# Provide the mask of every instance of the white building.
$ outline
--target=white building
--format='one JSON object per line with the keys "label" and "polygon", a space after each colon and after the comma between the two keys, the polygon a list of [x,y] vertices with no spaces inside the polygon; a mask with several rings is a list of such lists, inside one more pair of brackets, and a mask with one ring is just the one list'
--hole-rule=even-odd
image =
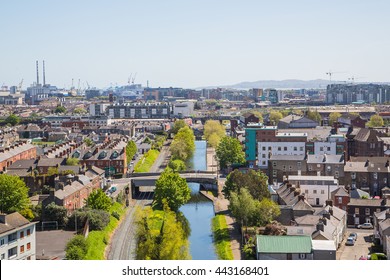
{"label": "white building", "polygon": [[106,115],[106,111],[107,107],[111,104],[105,103],[94,103],[89,105],[89,114],[92,116],[99,116]]}
{"label": "white building", "polygon": [[17,212],[10,214],[0,214],[0,260],[36,260],[36,236],[35,227],[36,223],[31,223],[21,215]]}
{"label": "white building", "polygon": [[[268,168],[268,161],[271,155],[305,155],[305,141],[299,142],[288,142],[288,138],[280,142],[258,142],[258,166],[263,169]],[[281,138],[287,138],[287,133],[282,133],[275,136],[280,139]],[[299,134],[299,137],[305,137],[307,133],[290,133],[295,135],[292,135],[289,137],[296,137],[295,134]]]}
{"label": "white building", "polygon": [[173,114],[174,116],[183,117],[189,117],[193,115],[194,111],[194,109],[195,101],[191,100],[188,100],[184,101],[179,101],[173,105]]}
{"label": "white building", "polygon": [[290,175],[288,178],[289,183],[295,184],[297,186],[299,185],[301,192],[305,194],[305,198],[311,206],[322,206],[326,204],[326,200],[330,199],[332,192],[336,190],[339,186],[338,179],[336,179],[332,176],[297,176]]}

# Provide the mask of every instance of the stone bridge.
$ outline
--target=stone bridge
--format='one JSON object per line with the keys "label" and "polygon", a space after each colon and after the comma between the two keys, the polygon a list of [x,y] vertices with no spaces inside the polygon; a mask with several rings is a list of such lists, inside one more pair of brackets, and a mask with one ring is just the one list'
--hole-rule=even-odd
{"label": "stone bridge", "polygon": [[[217,177],[215,172],[209,171],[188,171],[184,172],[179,172],[180,177],[184,178],[189,183],[199,183],[203,189],[217,189]],[[139,187],[154,187],[156,182],[160,178],[161,172],[157,173],[134,173],[130,174],[131,188],[131,193],[133,198],[138,197],[140,192]]]}

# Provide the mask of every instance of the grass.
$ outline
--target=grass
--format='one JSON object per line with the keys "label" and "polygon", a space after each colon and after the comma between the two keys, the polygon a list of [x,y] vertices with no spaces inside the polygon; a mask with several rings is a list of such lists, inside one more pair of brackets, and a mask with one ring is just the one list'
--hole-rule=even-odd
{"label": "grass", "polygon": [[214,238],[214,243],[218,257],[221,260],[233,260],[233,253],[231,248],[230,237],[225,217],[224,215],[216,215],[212,220],[212,230]]}
{"label": "grass", "polygon": [[159,155],[160,152],[152,149],[153,150],[150,150],[145,154],[143,156],[137,163],[133,171],[137,173],[148,172]]}
{"label": "grass", "polygon": [[[118,225],[119,221],[111,215],[109,224],[101,231],[91,231],[87,238],[88,250],[86,255],[84,259],[87,260],[104,260],[104,252],[110,238],[110,236],[114,230]],[[110,210],[110,214],[114,211],[118,213],[122,216],[125,212],[127,208],[124,208],[122,204],[116,202],[111,206]]]}

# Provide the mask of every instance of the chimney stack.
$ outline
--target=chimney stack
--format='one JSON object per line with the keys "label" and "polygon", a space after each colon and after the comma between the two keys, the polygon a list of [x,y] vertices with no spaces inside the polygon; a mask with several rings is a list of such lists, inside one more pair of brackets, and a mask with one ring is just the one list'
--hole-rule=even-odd
{"label": "chimney stack", "polygon": [[36,62],[36,67],[37,81],[37,86],[39,83],[39,73],[38,60]]}
{"label": "chimney stack", "polygon": [[332,208],[333,204],[333,201],[329,199],[327,200],[326,201],[326,206],[331,206]]}
{"label": "chimney stack", "polygon": [[43,59],[43,85],[46,85],[45,80],[45,62]]}
{"label": "chimney stack", "polygon": [[324,231],[324,224],[321,219],[320,219],[316,226],[317,231]]}

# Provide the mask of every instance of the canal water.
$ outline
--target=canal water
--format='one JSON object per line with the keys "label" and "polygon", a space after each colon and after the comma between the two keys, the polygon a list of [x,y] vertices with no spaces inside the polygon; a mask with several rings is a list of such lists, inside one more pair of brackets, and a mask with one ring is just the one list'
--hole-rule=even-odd
{"label": "canal water", "polygon": [[[214,210],[212,202],[199,193],[199,184],[195,183],[189,183],[189,187],[191,188],[191,200],[180,208],[180,210],[185,216],[189,222],[191,230],[191,234],[189,238],[190,246],[190,253],[193,260],[213,260],[217,259],[215,252],[211,228],[211,220],[214,216]],[[192,162],[194,170],[207,170],[207,165],[206,158],[207,148],[206,141],[195,141],[196,150],[195,151]]]}

